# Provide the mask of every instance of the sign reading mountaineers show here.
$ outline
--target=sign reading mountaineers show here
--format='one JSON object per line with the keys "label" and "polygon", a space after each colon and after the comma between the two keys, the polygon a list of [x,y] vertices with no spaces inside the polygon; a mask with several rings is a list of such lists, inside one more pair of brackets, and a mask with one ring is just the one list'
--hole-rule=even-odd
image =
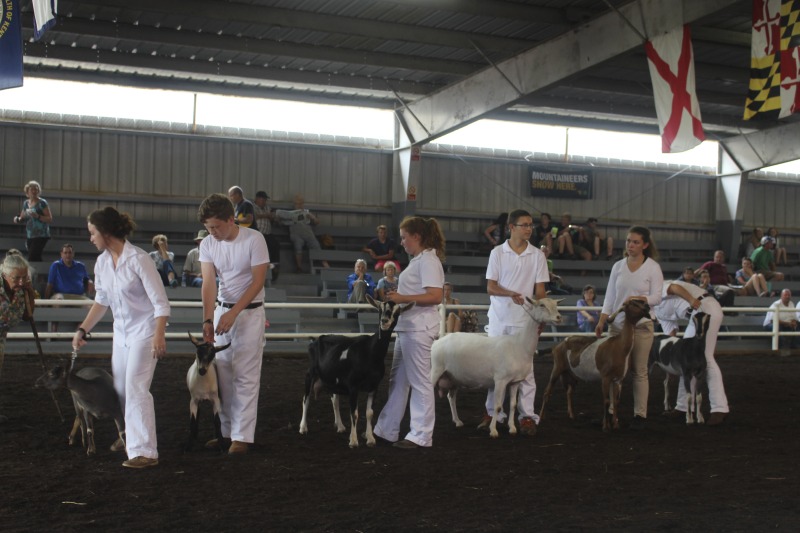
{"label": "sign reading mountaineers show here", "polygon": [[580,199],[592,199],[593,177],[591,172],[576,173],[558,172],[533,168],[530,168],[530,184],[532,196],[565,198]]}

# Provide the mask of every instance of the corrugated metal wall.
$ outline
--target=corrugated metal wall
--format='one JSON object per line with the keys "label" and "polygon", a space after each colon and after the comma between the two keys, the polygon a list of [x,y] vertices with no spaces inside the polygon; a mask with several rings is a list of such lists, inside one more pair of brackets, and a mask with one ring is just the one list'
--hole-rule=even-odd
{"label": "corrugated metal wall", "polygon": [[[138,218],[171,221],[193,221],[199,201],[209,192],[222,191],[237,183],[250,198],[260,188],[271,194],[274,206],[288,206],[296,192],[304,193],[307,204],[320,210],[323,224],[339,226],[372,226],[391,217],[392,156],[389,152],[365,149],[44,126],[0,124],[0,187],[5,191],[0,201],[1,213],[14,213],[20,208],[23,184],[32,178],[40,181],[56,216],[81,216],[113,199],[115,204]],[[591,215],[617,225],[608,229],[615,238],[624,237],[624,229],[629,223],[661,224],[678,228],[665,228],[657,235],[662,239],[712,238],[715,225],[715,179],[692,176],[594,168],[594,198],[588,201],[532,197],[529,190],[526,161],[493,160],[486,158],[463,158],[423,153],[421,181],[417,198],[419,210],[440,215],[445,230],[481,231],[498,213],[520,207],[537,212],[548,211],[555,217],[568,210],[579,224]],[[800,234],[797,210],[800,199],[800,187],[784,183],[749,182],[744,227],[773,225]]]}

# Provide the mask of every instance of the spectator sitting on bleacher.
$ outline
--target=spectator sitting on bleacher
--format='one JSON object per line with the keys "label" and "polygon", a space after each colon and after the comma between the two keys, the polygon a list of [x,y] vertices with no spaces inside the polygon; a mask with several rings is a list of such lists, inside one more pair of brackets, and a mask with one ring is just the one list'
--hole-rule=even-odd
{"label": "spectator sitting on bleacher", "polygon": [[[377,237],[369,241],[362,251],[370,256],[376,262],[374,266],[374,271],[382,271],[385,263],[394,260],[396,245],[395,241],[388,237],[388,229],[386,225],[382,224],[376,227]],[[399,273],[399,266],[397,270]]]}
{"label": "spectator sitting on bleacher", "polygon": [[611,260],[613,257],[613,238],[609,236],[604,238],[602,232],[597,227],[598,218],[590,217],[584,226],[580,228],[580,246],[592,252],[593,259],[598,259],[601,251],[601,244],[605,240],[606,248],[606,260]]}
{"label": "spectator sitting on bleacher", "polygon": [[698,281],[695,277],[695,270],[691,267],[686,267],[681,276],[676,280],[681,281],[695,285],[698,285]]}
{"label": "spectator sitting on bleacher", "polygon": [[579,244],[581,231],[580,226],[572,225],[571,213],[563,213],[558,227],[557,246],[558,250],[556,258],[569,259],[582,259],[588,261],[592,261],[592,253],[586,248]]}
{"label": "spectator sitting on bleacher", "polygon": [[507,226],[508,212],[500,213],[493,223],[484,230],[483,234],[489,245],[488,250],[490,251],[494,247],[503,243],[507,237],[506,230]]}
{"label": "spectator sitting on bleacher", "polygon": [[776,265],[788,265],[787,254],[786,248],[780,246],[778,239],[778,230],[774,227],[769,227],[766,234],[775,240],[775,247],[773,251],[774,259]]}
{"label": "spectator sitting on bleacher", "polygon": [[87,293],[91,296],[94,292],[94,285],[84,264],[74,259],[74,247],[68,243],[62,246],[60,254],[61,258],[50,266],[44,299],[71,300],[87,299]]}
{"label": "spectator sitting on bleacher", "polygon": [[[599,318],[599,311],[579,310],[577,313],[577,323],[580,331],[588,333],[593,333],[595,329],[597,321]],[[586,285],[583,289],[583,298],[577,301],[577,307],[592,307],[596,306],[595,301],[596,289],[591,285]]]}
{"label": "spectator sitting on bleacher", "polygon": [[721,249],[714,252],[714,259],[705,263],[695,271],[696,276],[700,271],[705,271],[709,274],[711,289],[707,289],[719,302],[724,307],[728,307],[734,305],[734,297],[736,293],[744,294],[744,291],[739,291],[731,287],[732,280],[728,272],[725,262],[725,254]]}
{"label": "spectator sitting on bleacher", "polygon": [[752,260],[746,257],[742,257],[742,268],[736,272],[735,277],[738,284],[742,285],[743,295],[755,295],[762,297],[769,295],[768,286],[766,280],[762,274],[756,273],[753,267]]}
{"label": "spectator sitting on bleacher", "polygon": [[[763,325],[764,330],[769,331],[773,331],[773,318],[776,310],[789,309],[796,311],[797,309],[791,299],[792,294],[790,289],[784,289],[781,293],[780,299],[772,303],[766,315]],[[779,313],[778,319],[780,331],[793,332],[797,330],[798,320],[797,312],[793,313]],[[800,337],[793,337],[781,336],[779,342],[780,348],[784,349],[788,348],[792,349],[800,347]]]}
{"label": "spectator sitting on bleacher", "polygon": [[775,271],[775,264],[773,256],[771,252],[775,245],[775,241],[773,237],[765,236],[761,240],[761,246],[754,251],[750,257],[752,261],[754,270],[763,275],[767,282],[780,281],[784,280],[784,274],[780,272]]}
{"label": "spectator sitting on bleacher", "polygon": [[[460,332],[463,317],[463,313],[462,309],[457,311],[452,311],[448,312],[445,325],[446,333]],[[450,305],[459,305],[460,301],[452,297],[453,285],[449,282],[445,282],[443,286],[443,302],[445,306]]]}
{"label": "spectator sitting on bleacher", "polygon": [[545,284],[545,289],[548,294],[553,295],[567,295],[572,294],[572,289],[569,285],[565,284],[562,278],[553,272],[553,261],[549,259],[550,253],[550,249],[544,244],[540,246],[540,250],[544,253],[550,278],[549,282]]}
{"label": "spectator sitting on bleacher", "polygon": [[537,247],[541,248],[542,245],[546,245],[548,249],[552,252],[553,248],[553,229],[557,233],[558,229],[551,225],[552,216],[548,213],[544,212],[540,216],[540,225],[535,226],[530,243]]}
{"label": "spectator sitting on bleacher", "polygon": [[375,285],[370,274],[366,273],[367,265],[365,260],[361,259],[357,259],[354,266],[354,273],[349,275],[347,279],[348,292],[347,297],[347,303],[366,303],[366,294],[374,298],[374,291]]}
{"label": "spectator sitting on bleacher", "polygon": [[397,290],[399,282],[397,275],[397,266],[395,262],[391,261],[385,261],[383,269],[384,276],[379,280],[376,287],[376,292],[380,301],[385,301],[385,297],[388,292],[395,291]]}
{"label": "spectator sitting on bleacher", "polygon": [[[296,268],[296,272],[303,272],[302,261],[303,249],[304,245],[310,250],[318,250],[322,249],[311,227],[319,222],[316,216],[308,210],[304,208],[304,199],[302,195],[296,194],[294,198],[294,210],[290,211],[282,210],[277,210],[276,215],[281,223],[289,227],[289,235],[294,249]],[[322,261],[323,267],[329,268],[329,263],[326,261]]]}
{"label": "spectator sitting on bleacher", "polygon": [[727,285],[722,285],[716,286],[712,283],[709,271],[705,269],[699,269],[699,281],[698,286],[703,289],[715,298],[719,302],[722,307],[730,307],[734,305],[734,302],[736,291]]}
{"label": "spectator sitting on bleacher", "polygon": [[242,227],[250,228],[255,222],[255,208],[253,203],[245,198],[244,197],[242,188],[238,186],[233,186],[228,191],[228,196],[234,207],[234,219],[236,224]]}
{"label": "spectator sitting on bleacher", "polygon": [[199,230],[197,235],[193,241],[198,245],[194,249],[190,250],[187,254],[182,273],[182,286],[198,287],[202,287],[202,271],[201,264],[199,260],[199,247],[201,242],[209,233],[205,230]]}
{"label": "spectator sitting on bleacher", "polygon": [[150,256],[153,260],[160,275],[164,286],[169,286],[174,288],[178,286],[177,274],[173,264],[174,260],[174,254],[168,251],[168,240],[165,234],[158,234],[153,237],[152,244],[156,251],[150,252]]}
{"label": "spectator sitting on bleacher", "polygon": [[740,255],[748,257],[751,257],[754,251],[761,245],[761,241],[764,235],[762,228],[755,227],[747,240],[743,245],[742,253]]}

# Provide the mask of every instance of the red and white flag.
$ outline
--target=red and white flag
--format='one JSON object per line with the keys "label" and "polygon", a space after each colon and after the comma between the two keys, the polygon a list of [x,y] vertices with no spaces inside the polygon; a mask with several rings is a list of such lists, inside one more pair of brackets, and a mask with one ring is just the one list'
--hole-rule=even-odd
{"label": "red and white flag", "polygon": [[662,152],[669,153],[686,151],[698,145],[705,139],[702,124],[699,105],[696,94],[693,53],[689,28],[687,24],[666,34],[647,41],[645,45],[654,93],[655,104],[662,140]]}

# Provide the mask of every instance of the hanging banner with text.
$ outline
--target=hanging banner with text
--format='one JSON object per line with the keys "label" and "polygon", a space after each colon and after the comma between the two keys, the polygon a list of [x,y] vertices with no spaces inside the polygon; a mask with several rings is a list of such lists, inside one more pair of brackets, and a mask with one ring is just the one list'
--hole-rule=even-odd
{"label": "hanging banner with text", "polygon": [[591,172],[572,173],[564,172],[556,172],[542,169],[530,168],[530,183],[532,196],[580,199],[591,199],[593,188],[593,177]]}
{"label": "hanging banner with text", "polygon": [[21,86],[23,82],[23,58],[20,13],[18,0],[0,0],[0,89],[12,88]]}

